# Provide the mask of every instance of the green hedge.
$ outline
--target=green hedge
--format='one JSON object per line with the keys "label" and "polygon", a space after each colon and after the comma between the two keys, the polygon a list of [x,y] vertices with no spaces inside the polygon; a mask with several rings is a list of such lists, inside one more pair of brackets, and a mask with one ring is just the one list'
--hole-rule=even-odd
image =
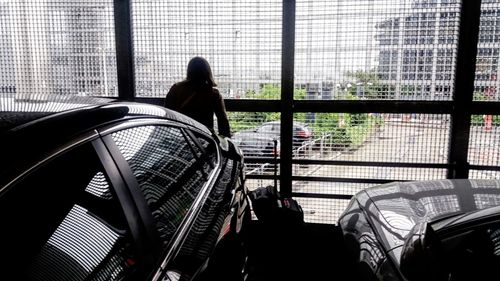
{"label": "green hedge", "polygon": [[[485,126],[485,120],[483,115],[472,115],[471,121],[472,125],[481,126]],[[500,126],[500,115],[493,115],[492,121],[492,125],[495,126]]]}

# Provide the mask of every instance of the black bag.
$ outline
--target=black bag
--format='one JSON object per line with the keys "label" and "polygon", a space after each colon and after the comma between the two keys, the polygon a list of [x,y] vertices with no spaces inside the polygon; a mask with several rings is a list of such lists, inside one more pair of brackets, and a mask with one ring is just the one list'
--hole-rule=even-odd
{"label": "black bag", "polygon": [[279,201],[277,193],[272,185],[265,187],[261,187],[256,189],[252,191],[248,194],[252,204],[253,210],[258,219],[259,220],[265,222],[270,220],[277,215],[276,213],[279,205]]}
{"label": "black bag", "polygon": [[281,198],[280,201],[282,205],[279,210],[282,214],[277,216],[282,220],[283,223],[288,224],[294,226],[301,226],[304,222],[304,215],[302,207],[300,205],[295,199],[291,198]]}
{"label": "black bag", "polygon": [[[301,226],[304,222],[304,215],[301,207],[296,200],[288,197],[282,198],[277,190],[277,156],[275,152],[274,175],[274,186],[261,187],[254,190],[249,193],[249,197],[252,203],[254,213],[261,222],[279,225],[283,224],[290,226]],[[277,140],[274,140],[274,151],[277,151]]]}
{"label": "black bag", "polygon": [[249,197],[252,203],[253,210],[259,221],[261,221],[266,224],[297,226],[304,224],[304,216],[303,211],[299,203],[290,197],[282,198],[272,185],[266,187],[261,187],[254,190],[249,193]]}

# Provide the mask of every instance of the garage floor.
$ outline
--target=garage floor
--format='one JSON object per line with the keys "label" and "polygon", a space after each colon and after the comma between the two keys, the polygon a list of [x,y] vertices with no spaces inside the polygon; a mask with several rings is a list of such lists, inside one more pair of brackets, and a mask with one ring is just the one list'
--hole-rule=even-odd
{"label": "garage floor", "polygon": [[249,273],[247,281],[290,280],[352,280],[352,267],[346,262],[345,251],[341,242],[341,234],[339,228],[333,225],[317,224],[308,223],[301,227],[284,229],[265,225],[258,221],[252,221],[248,245],[249,253]]}

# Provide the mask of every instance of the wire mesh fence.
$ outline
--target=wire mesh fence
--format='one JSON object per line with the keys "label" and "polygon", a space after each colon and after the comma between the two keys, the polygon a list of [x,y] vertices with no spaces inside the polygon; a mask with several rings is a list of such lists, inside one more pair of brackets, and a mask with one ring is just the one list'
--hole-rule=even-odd
{"label": "wire mesh fence", "polygon": [[453,87],[460,16],[460,1],[398,1],[390,0],[368,1],[320,1],[302,0],[297,2],[295,83],[302,91],[295,94],[295,99],[379,99],[402,100],[450,100],[453,92]]}
{"label": "wire mesh fence", "polygon": [[478,48],[478,54],[476,60],[475,89],[474,94],[474,101],[500,101],[499,91],[500,87],[500,70],[499,66],[500,54],[500,3],[496,0],[489,0],[487,1],[482,1],[481,6],[480,26]]}
{"label": "wire mesh fence", "polygon": [[295,124],[306,124],[310,132],[306,138],[302,137],[305,133],[294,129],[294,142],[297,148],[294,154],[294,158],[340,159],[350,161],[366,161],[412,163],[446,163],[448,159],[447,151],[449,140],[450,115],[444,114],[405,114],[359,113],[295,113],[294,118]]}
{"label": "wire mesh fence", "polygon": [[73,97],[100,96],[117,96],[116,60],[114,38],[113,1],[75,1],[0,1],[0,90],[3,105],[8,102],[14,103],[11,99],[35,102],[62,102]]}
{"label": "wire mesh fence", "polygon": [[[136,91],[138,97],[164,97],[173,83],[185,80],[186,68],[189,60],[195,56],[203,56],[210,62],[216,83],[225,98],[269,99],[279,99],[279,89],[281,70],[281,34],[282,2],[274,0],[253,0],[242,3],[228,0],[208,1],[187,0],[171,1],[156,1],[132,0],[132,20],[134,24],[133,37],[135,57]],[[262,84],[273,85],[272,89],[261,88]]]}
{"label": "wire mesh fence", "polygon": [[[296,0],[294,78],[295,87],[293,96],[296,101],[321,100],[345,100],[362,103],[375,100],[414,102],[425,101],[444,103],[453,101],[459,31],[461,0],[413,1],[386,0]],[[163,98],[174,83],[185,79],[187,63],[193,56],[202,56],[208,59],[220,91],[226,99],[251,99],[280,101],[281,97],[283,0],[253,0],[242,2],[230,0],[194,1],[130,0],[136,97]],[[28,111],[59,110],[84,105],[86,97],[118,97],[114,12],[114,0],[62,1],[58,0],[26,1],[0,0],[0,111]],[[435,179],[445,178],[449,162],[451,114],[317,112],[294,112],[292,140],[292,163],[281,163],[292,166],[293,192],[351,195],[363,188],[385,181]],[[273,184],[274,170],[281,171],[272,158],[281,154],[281,115],[277,112],[263,112],[257,107],[245,112],[229,112],[233,139],[245,153],[249,188]],[[499,102],[500,0],[482,0],[481,15],[473,100]],[[469,176],[473,178],[500,178],[499,115],[472,115],[471,120],[468,160],[472,167]],[[308,221],[333,223],[348,200],[317,198],[298,198],[309,209],[315,209],[317,215],[305,216]]]}
{"label": "wire mesh fence", "polygon": [[[483,166],[482,170],[476,170],[472,169],[469,175],[470,178],[481,179],[500,179],[500,171],[495,171],[494,169],[500,167],[500,128],[500,116],[496,115],[485,115],[472,115],[471,120],[471,128],[469,141],[468,158],[470,164],[473,165]],[[488,169],[489,167],[493,169]]]}

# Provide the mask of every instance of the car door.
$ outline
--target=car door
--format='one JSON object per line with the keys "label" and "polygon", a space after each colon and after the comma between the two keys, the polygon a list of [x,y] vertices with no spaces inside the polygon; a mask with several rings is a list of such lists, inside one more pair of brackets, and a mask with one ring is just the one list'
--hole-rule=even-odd
{"label": "car door", "polygon": [[134,229],[130,228],[130,218],[122,211],[128,207],[122,205],[116,191],[122,183],[119,177],[110,177],[109,174],[116,174],[116,168],[111,161],[103,164],[102,159],[107,157],[96,153],[95,148],[102,144],[99,138],[95,140],[60,148],[58,152],[41,161],[8,186],[2,188],[0,199],[0,258],[2,280],[120,280],[133,279],[139,274],[142,261]]}
{"label": "car door", "polygon": [[[213,246],[200,243],[201,240],[215,243],[208,233],[219,220],[217,216],[211,216],[212,200],[207,201],[220,171],[220,154],[218,146],[212,138],[204,133],[177,123],[168,121],[145,121],[134,122],[103,130],[103,139],[118,165],[129,187],[145,226],[149,230],[148,235],[156,246],[156,256],[161,259],[161,268],[169,268],[181,256],[186,257],[182,263],[182,267],[177,266],[175,272],[181,276],[194,276],[209,252],[203,252]],[[159,269],[154,279],[158,278],[163,273]]]}

